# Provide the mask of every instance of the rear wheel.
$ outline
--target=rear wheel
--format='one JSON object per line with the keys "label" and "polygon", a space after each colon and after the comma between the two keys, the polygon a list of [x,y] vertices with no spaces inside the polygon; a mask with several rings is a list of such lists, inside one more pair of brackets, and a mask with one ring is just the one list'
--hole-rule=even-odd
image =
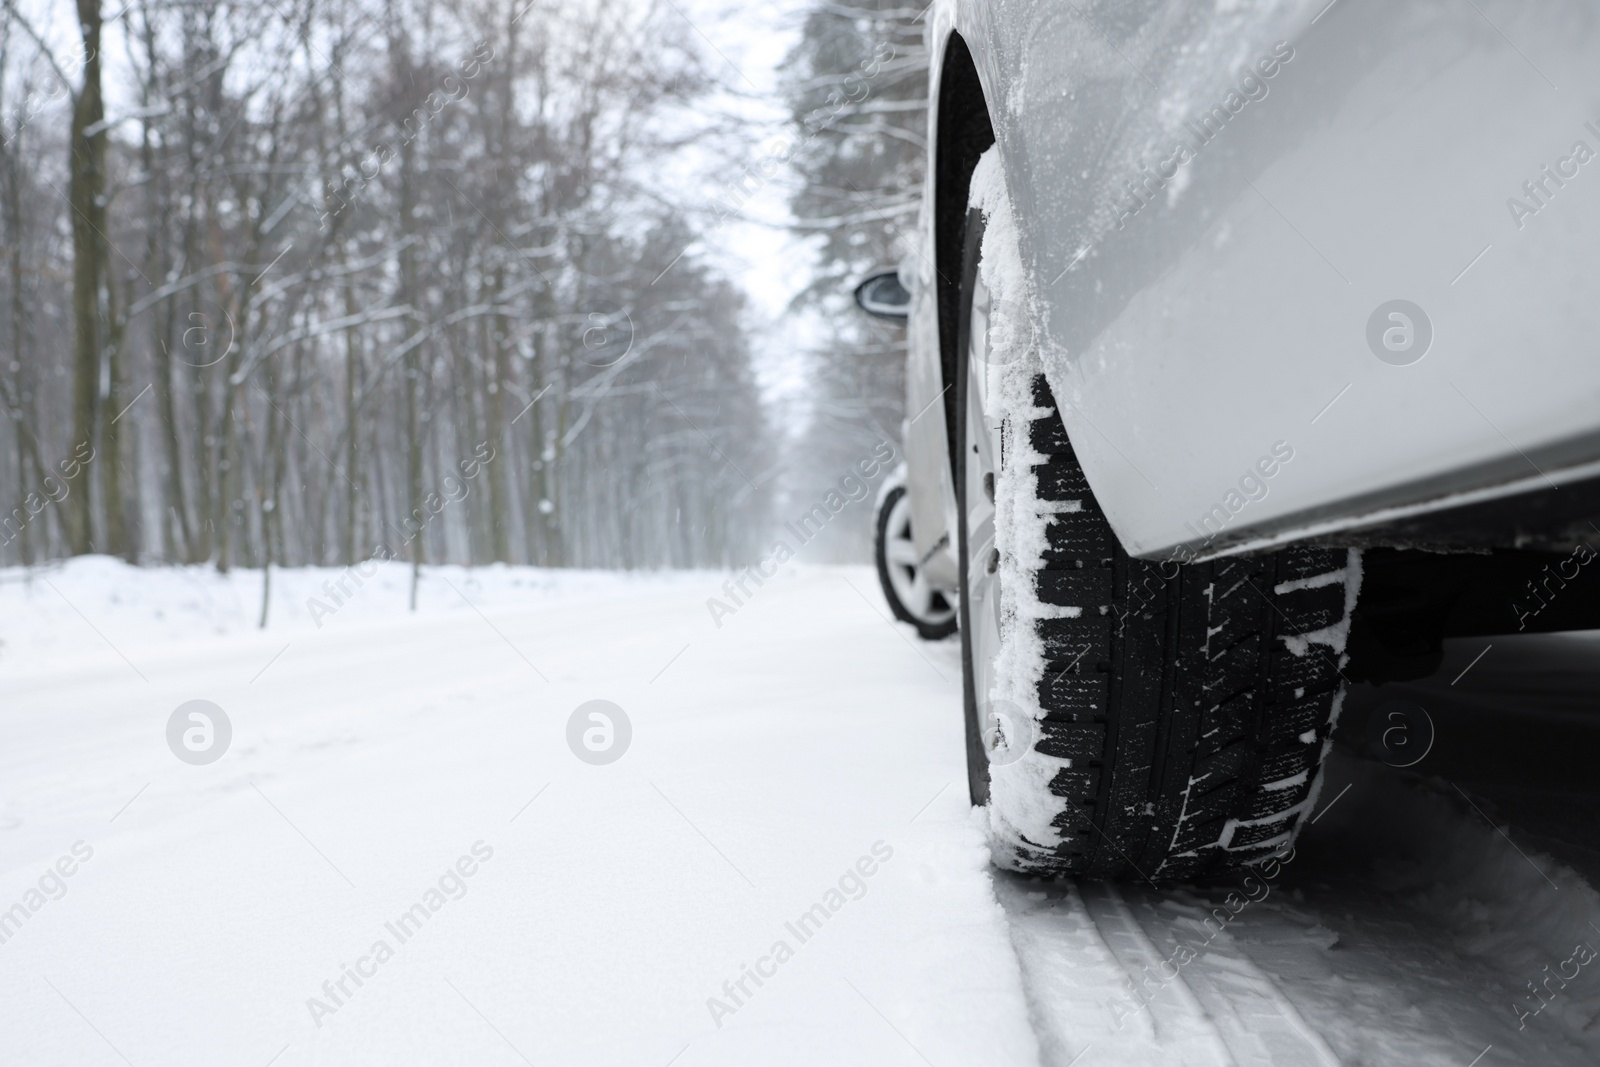
{"label": "rear wheel", "polygon": [[905,486],[897,486],[886,494],[879,509],[875,553],[878,574],[884,594],[895,617],[914,626],[924,640],[938,640],[950,636],[957,627],[956,608],[948,591],[933,587],[926,580],[924,564],[916,548],[911,529],[911,501]]}
{"label": "rear wheel", "polygon": [[1340,666],[1359,577],[1359,555],[1345,550],[1300,548],[1197,564],[1135,560],[1123,551],[1087,484],[1035,351],[990,352],[990,318],[1011,312],[992,302],[982,266],[984,218],[976,209],[969,215],[959,322],[964,347],[957,381],[956,474],[969,781],[974,804],[988,804],[992,853],[1000,865],[1034,873],[1158,879],[1197,879],[1282,854],[1312,806],[1343,693]]}

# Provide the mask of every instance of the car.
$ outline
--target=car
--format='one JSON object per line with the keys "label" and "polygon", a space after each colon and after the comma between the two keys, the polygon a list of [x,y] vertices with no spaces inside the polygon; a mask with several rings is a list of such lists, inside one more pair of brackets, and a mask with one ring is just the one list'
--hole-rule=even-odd
{"label": "car", "polygon": [[1372,0],[1239,0],[1214,4],[936,0],[926,17],[931,61],[926,185],[910,254],[856,290],[863,309],[906,322],[908,357],[902,523],[878,526],[911,541],[878,558],[905,560],[960,620],[969,796],[985,808],[996,863],[1026,873],[1167,881],[1211,878],[1283,856],[1312,816],[1347,686],[1419,678],[1438,668],[1445,638],[1600,627],[1600,569],[1591,566],[1600,532],[1600,304],[1588,291],[1600,265],[1600,111],[1600,21],[1586,3],[1405,5]]}

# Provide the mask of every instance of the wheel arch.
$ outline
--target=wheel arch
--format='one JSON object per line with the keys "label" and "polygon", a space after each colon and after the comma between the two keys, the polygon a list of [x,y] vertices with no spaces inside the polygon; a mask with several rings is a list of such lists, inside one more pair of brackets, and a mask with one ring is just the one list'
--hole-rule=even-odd
{"label": "wheel arch", "polygon": [[941,58],[934,125],[932,232],[936,279],[937,315],[945,422],[952,479],[956,468],[956,377],[960,357],[959,318],[962,255],[971,179],[980,156],[996,141],[984,88],[970,49],[961,34],[953,29],[946,38]]}

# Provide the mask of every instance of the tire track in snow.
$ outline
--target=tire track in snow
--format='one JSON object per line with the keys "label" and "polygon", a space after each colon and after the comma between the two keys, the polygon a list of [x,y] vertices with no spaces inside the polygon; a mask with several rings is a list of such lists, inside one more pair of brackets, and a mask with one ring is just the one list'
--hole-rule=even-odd
{"label": "tire track in snow", "polygon": [[[1519,846],[1448,785],[1341,758],[1331,764],[1336,782],[1353,788],[1296,848],[1299,854],[1244,907],[1224,905],[1230,886],[1154,889],[1142,885],[1050,884],[997,874],[996,891],[1007,915],[1044,1067],[1120,1065],[1346,1065],[1364,1067],[1400,1063],[1445,1067],[1600,1064],[1600,970],[1569,975],[1576,944],[1600,946],[1600,895],[1576,873]],[[1560,965],[1562,980],[1541,984]]]}
{"label": "tire track in snow", "polygon": [[1111,898],[1103,886],[1066,883],[1034,883],[1013,875],[996,875],[996,892],[1008,918],[1045,1067],[1104,1064],[1199,1067],[1228,1067],[1233,1064],[1221,1036],[1200,1003],[1181,981],[1167,984],[1151,998],[1149,1010],[1139,1010],[1132,989],[1143,968],[1159,963],[1155,948],[1121,900]]}
{"label": "tire track in snow", "polygon": [[[1341,1061],[1277,985],[1225,931],[1213,933],[1204,926],[1205,908],[1143,889],[1097,883],[1045,885],[1005,876],[997,884],[999,898],[1008,915],[1045,1064],[1051,1067],[1121,1064],[1182,1065],[1186,1067],[1336,1067]],[[1195,956],[1177,969],[1171,963],[1183,944],[1195,949]]]}
{"label": "tire track in snow", "polygon": [[[1100,883],[1082,885],[1078,891],[1088,916],[1124,972],[1124,982],[1150,991],[1152,979],[1156,988],[1143,998],[1134,992],[1130,1004],[1150,1016],[1157,1041],[1182,1058],[1180,1062],[1233,1064],[1237,1061],[1229,1055],[1226,1037],[1181,971],[1164,981],[1161,976],[1162,966],[1172,950],[1157,945],[1120,892],[1114,885]],[[1119,1022],[1126,1016],[1119,1010]]]}
{"label": "tire track in snow", "polygon": [[1128,908],[1156,946],[1161,959],[1172,959],[1182,945],[1205,944],[1179,973],[1221,1034],[1239,1067],[1274,1067],[1281,1064],[1320,1064],[1336,1067],[1341,1061],[1320,1035],[1306,1022],[1278,986],[1246,954],[1225,929],[1213,934],[1204,926],[1205,909],[1141,893]]}

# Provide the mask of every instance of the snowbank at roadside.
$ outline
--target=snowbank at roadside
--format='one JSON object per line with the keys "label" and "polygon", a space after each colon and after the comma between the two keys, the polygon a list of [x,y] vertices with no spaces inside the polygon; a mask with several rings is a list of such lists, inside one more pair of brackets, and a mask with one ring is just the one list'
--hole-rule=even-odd
{"label": "snowbank at roadside", "polygon": [[[411,564],[372,560],[349,567],[273,568],[265,591],[261,569],[236,568],[222,574],[214,566],[136,567],[108,556],[85,556],[40,568],[0,567],[0,669],[15,663],[77,658],[86,645],[104,649],[102,637],[118,646],[147,647],[172,641],[250,633],[260,630],[264,591],[268,594],[267,632],[290,634],[347,629],[356,624],[396,619],[410,613]],[[461,612],[518,605],[553,594],[616,598],[646,583],[653,588],[685,586],[715,590],[722,574],[702,571],[616,572],[550,569],[496,564],[487,566],[431,565],[423,567],[416,613]]]}

